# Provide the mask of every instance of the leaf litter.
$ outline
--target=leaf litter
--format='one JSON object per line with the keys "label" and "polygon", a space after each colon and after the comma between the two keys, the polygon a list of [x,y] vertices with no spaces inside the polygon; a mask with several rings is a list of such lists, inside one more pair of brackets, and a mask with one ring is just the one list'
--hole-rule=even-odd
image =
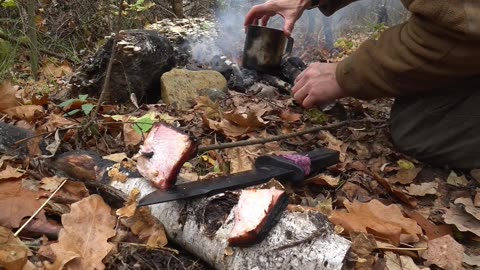
{"label": "leaf litter", "polygon": [[[390,269],[422,269],[431,264],[446,269],[475,268],[479,237],[478,208],[480,204],[480,191],[469,188],[480,181],[480,170],[473,170],[468,174],[444,171],[441,177],[429,173],[425,165],[395,151],[388,137],[387,120],[392,99],[383,99],[367,102],[347,98],[340,101],[339,106],[349,113],[349,119],[366,121],[330,130],[266,144],[221,150],[213,150],[203,154],[205,158],[195,157],[182,170],[182,175],[187,175],[193,180],[250,169],[256,156],[272,153],[276,154],[309,151],[316,147],[326,147],[339,151],[341,162],[301,185],[289,187],[291,208],[300,211],[317,211],[326,214],[344,236],[352,240],[358,264],[364,267],[383,265]],[[29,140],[30,157],[40,156],[39,144],[43,142],[49,145],[56,142],[54,134],[58,131],[61,151],[76,150],[94,150],[103,156],[121,154],[110,157],[117,162],[136,153],[146,134],[153,124],[160,121],[171,124],[193,134],[203,144],[223,143],[292,133],[312,126],[339,122],[345,119],[331,113],[313,110],[305,111],[294,105],[291,98],[286,96],[268,100],[230,91],[230,97],[214,102],[205,96],[198,97],[194,109],[181,112],[163,104],[142,105],[138,108],[121,105],[102,105],[98,124],[83,130],[83,124],[88,118],[81,112],[96,105],[89,96],[81,96],[62,105],[53,103],[48,95],[37,95],[32,84],[21,88],[3,82],[0,108],[5,114],[4,122],[26,127],[38,135],[38,140]],[[140,245],[158,250],[167,250],[169,246],[163,225],[156,220],[148,210],[135,208],[135,194],[123,207],[110,207],[97,195],[91,195],[83,183],[68,181],[47,207],[37,215],[37,220],[61,219],[63,228],[57,244],[53,238],[44,240],[42,247],[51,247],[56,258],[50,257],[49,262],[55,266],[81,267],[102,269],[112,256],[111,250],[125,250]],[[6,159],[0,168],[0,175],[5,175],[0,181],[0,208],[0,225],[8,228],[6,233],[10,233],[38,208],[60,179],[48,179],[54,175],[42,171],[37,167],[24,167],[28,164]],[[72,68],[66,64],[45,65],[39,84],[46,84],[47,79],[57,79],[70,73]],[[37,178],[38,190],[26,189],[22,184],[22,179]],[[438,247],[452,250],[447,263],[439,255]],[[11,261],[28,264],[32,256],[18,252],[20,258]],[[99,228],[88,240],[85,231],[89,228]],[[73,243],[84,247],[83,251],[76,250]],[[93,207],[100,209],[97,214],[88,210]],[[39,173],[39,177],[33,176],[32,170]],[[374,122],[365,115],[375,116]],[[4,260],[0,249],[0,264]],[[426,247],[414,248],[424,243]],[[461,246],[465,250],[460,256]]]}

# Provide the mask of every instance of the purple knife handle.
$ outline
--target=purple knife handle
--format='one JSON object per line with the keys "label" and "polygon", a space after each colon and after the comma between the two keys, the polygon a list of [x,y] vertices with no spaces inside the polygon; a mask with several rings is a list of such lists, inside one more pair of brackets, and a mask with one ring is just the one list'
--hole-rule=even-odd
{"label": "purple knife handle", "polygon": [[297,182],[303,181],[307,176],[315,174],[323,170],[328,167],[333,165],[339,162],[339,153],[335,151],[325,148],[319,148],[307,153],[301,154],[297,154],[299,155],[307,157],[310,159],[310,172],[306,173],[304,165],[295,161],[290,158],[286,158],[281,156],[261,156],[256,159],[255,164],[255,168],[268,167],[278,167],[288,169],[294,172],[291,177],[290,175],[289,179],[277,179],[281,180]]}

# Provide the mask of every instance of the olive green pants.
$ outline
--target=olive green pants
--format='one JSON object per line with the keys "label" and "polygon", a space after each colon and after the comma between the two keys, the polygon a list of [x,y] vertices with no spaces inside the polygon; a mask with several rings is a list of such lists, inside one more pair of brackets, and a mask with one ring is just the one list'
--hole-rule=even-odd
{"label": "olive green pants", "polygon": [[437,166],[447,166],[451,168],[465,169],[480,168],[480,91],[453,91],[449,93],[432,96],[401,97],[396,99],[391,111],[390,126],[393,142],[399,150],[421,161]]}

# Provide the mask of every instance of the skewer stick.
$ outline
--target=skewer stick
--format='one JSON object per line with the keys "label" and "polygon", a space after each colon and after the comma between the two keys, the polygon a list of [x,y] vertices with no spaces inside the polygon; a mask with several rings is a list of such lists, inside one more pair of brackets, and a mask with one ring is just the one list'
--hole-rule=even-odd
{"label": "skewer stick", "polygon": [[14,236],[17,237],[18,235],[35,217],[46,205],[61,188],[68,180],[66,179],[64,179],[53,192],[47,199],[32,216],[15,232]]}

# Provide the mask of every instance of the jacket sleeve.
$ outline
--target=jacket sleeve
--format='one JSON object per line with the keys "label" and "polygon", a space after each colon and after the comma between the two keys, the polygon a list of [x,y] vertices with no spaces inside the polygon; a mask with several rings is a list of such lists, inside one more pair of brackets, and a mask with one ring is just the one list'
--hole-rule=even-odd
{"label": "jacket sleeve", "polygon": [[326,16],[329,16],[336,12],[338,10],[344,7],[353,2],[357,1],[359,0],[325,0],[327,1],[323,4],[319,6],[320,11]]}
{"label": "jacket sleeve", "polygon": [[[371,39],[363,43],[353,54],[341,61],[337,67],[336,74],[338,83],[349,96],[364,99],[368,99],[426,93],[430,91],[451,90],[459,89],[470,86],[475,78],[480,78],[480,53],[478,49],[480,42],[478,38],[468,32],[465,15],[469,12],[464,10],[462,5],[450,6],[446,0],[438,0],[445,3],[439,10],[431,10],[432,4],[424,1],[425,5],[413,10],[411,18],[405,23],[387,29],[378,40]],[[480,8],[480,4],[475,7]]]}

